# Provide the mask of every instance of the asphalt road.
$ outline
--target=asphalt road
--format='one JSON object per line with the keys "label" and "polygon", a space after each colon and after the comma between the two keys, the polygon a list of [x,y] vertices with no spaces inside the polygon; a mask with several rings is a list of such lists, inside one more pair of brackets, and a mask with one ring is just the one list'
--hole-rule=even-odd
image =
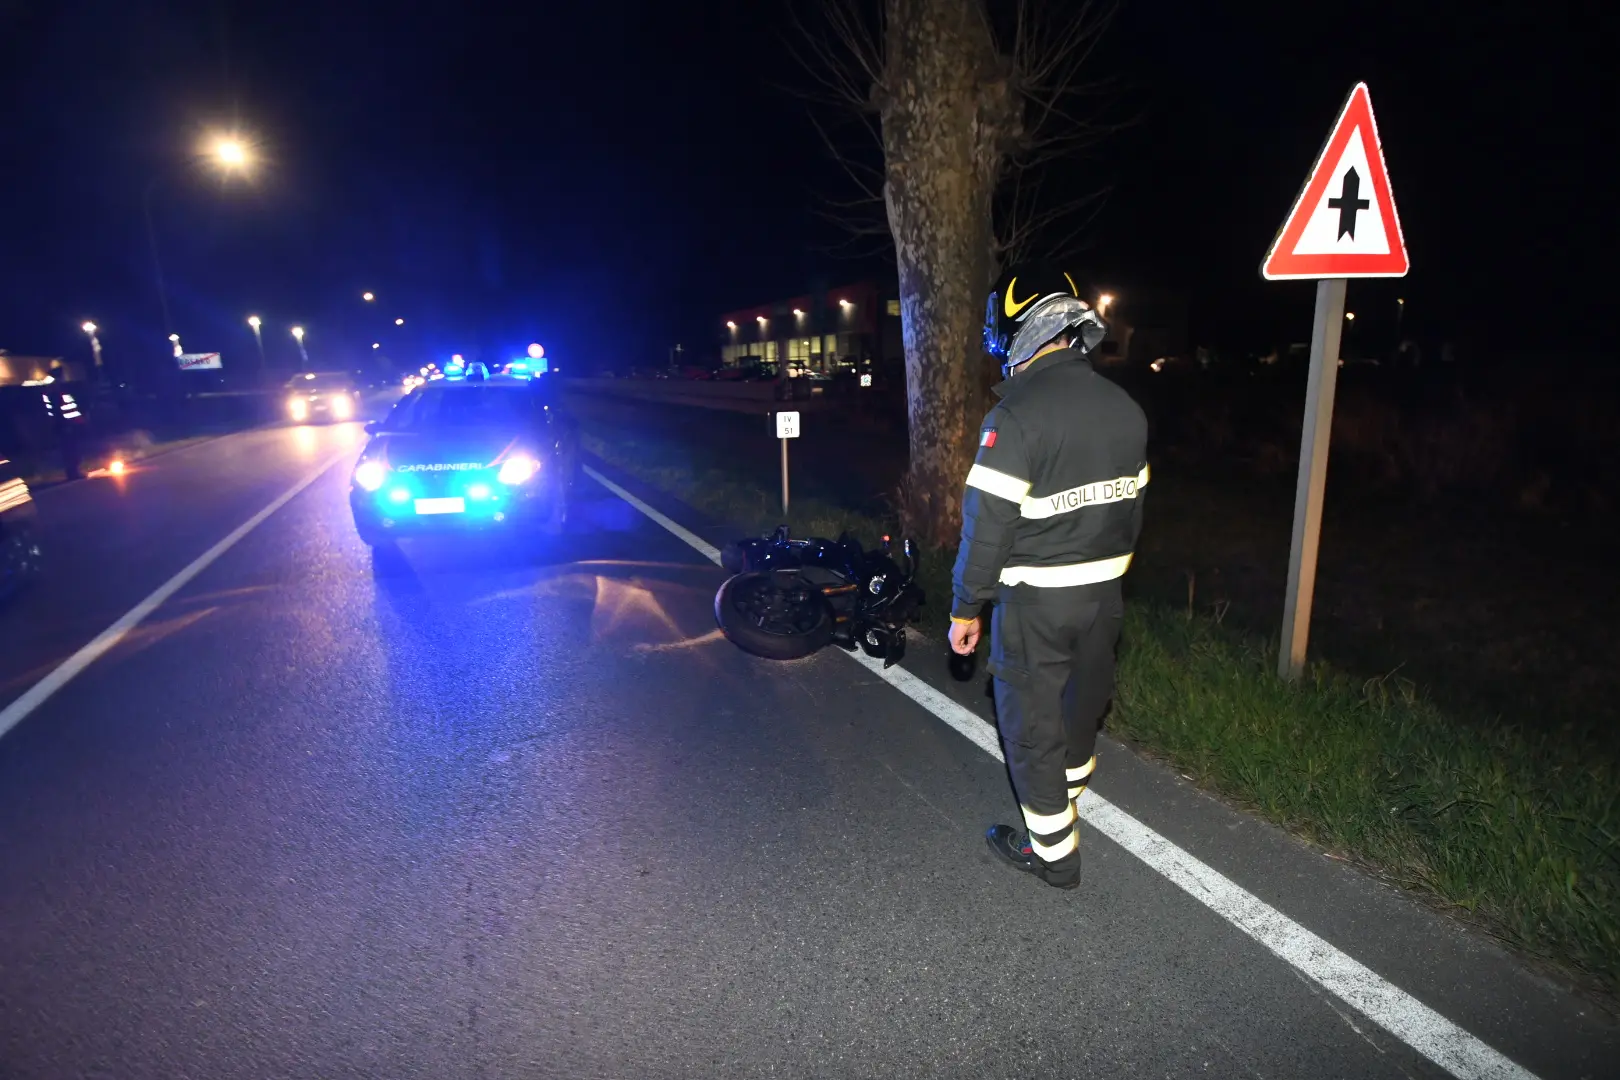
{"label": "asphalt road", "polygon": [[[1014,811],[1001,765],[914,700],[835,651],[786,666],[751,659],[717,638],[710,606],[720,571],[629,503],[592,482],[569,535],[541,546],[414,546],[405,567],[378,572],[351,528],[344,494],[357,425],[246,432],[155,459],[121,481],[97,479],[40,493],[54,563],[44,586],[0,614],[0,705],[14,701],[102,629],[336,454],[346,455],[190,579],[140,625],[0,737],[0,1075],[8,1078],[815,1077],[1417,1077],[1449,1075],[1124,848],[1089,830],[1085,888],[1061,894],[994,863],[979,836]],[[1620,1033],[1605,1013],[1476,937],[1110,745],[1105,747],[1096,792],[1536,1076],[1616,1076]]]}

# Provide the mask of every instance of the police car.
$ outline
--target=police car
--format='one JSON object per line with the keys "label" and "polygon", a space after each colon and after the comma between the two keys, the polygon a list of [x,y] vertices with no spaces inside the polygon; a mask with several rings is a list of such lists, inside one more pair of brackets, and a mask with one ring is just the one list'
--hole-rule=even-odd
{"label": "police car", "polygon": [[350,503],[359,536],[370,546],[386,545],[403,536],[478,530],[534,532],[559,530],[565,520],[578,466],[578,431],[557,402],[550,380],[488,374],[482,364],[470,364],[463,373],[419,385],[398,402],[384,419],[366,424],[369,439],[351,476]]}

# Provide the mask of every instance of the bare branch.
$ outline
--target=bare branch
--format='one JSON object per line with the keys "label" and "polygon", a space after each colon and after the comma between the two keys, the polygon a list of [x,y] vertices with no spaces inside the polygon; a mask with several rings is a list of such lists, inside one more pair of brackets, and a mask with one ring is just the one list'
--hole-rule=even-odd
{"label": "bare branch", "polygon": [[873,108],[873,89],[883,81],[884,61],[881,33],[867,25],[861,14],[859,0],[824,0],[816,7],[826,32],[808,27],[795,6],[789,5],[788,10],[793,32],[786,45],[802,70],[823,87],[825,103],[865,112]]}

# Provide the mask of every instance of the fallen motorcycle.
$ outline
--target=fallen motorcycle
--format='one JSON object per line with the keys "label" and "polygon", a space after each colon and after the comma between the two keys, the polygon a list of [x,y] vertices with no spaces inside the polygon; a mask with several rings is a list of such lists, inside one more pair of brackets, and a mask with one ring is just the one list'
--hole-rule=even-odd
{"label": "fallen motorcycle", "polygon": [[715,595],[715,619],[727,638],[744,651],[767,659],[786,660],[804,658],[831,642],[851,652],[857,647],[890,667],[904,656],[907,624],[917,622],[925,594],[915,582],[919,562],[912,542],[906,539],[897,559],[886,536],[879,550],[868,551],[847,532],[834,541],[821,538],[792,539],[785,524],[769,537],[748,538],[726,546],[721,563],[730,575]]}

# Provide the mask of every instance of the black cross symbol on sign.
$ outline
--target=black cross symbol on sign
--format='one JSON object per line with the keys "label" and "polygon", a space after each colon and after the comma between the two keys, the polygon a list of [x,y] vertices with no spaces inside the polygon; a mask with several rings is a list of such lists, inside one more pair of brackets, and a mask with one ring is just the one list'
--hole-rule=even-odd
{"label": "black cross symbol on sign", "polygon": [[1353,166],[1346,171],[1340,196],[1328,200],[1327,207],[1339,210],[1339,220],[1337,238],[1349,237],[1354,240],[1356,219],[1358,212],[1369,208],[1371,203],[1366,199],[1359,199],[1360,178]]}

